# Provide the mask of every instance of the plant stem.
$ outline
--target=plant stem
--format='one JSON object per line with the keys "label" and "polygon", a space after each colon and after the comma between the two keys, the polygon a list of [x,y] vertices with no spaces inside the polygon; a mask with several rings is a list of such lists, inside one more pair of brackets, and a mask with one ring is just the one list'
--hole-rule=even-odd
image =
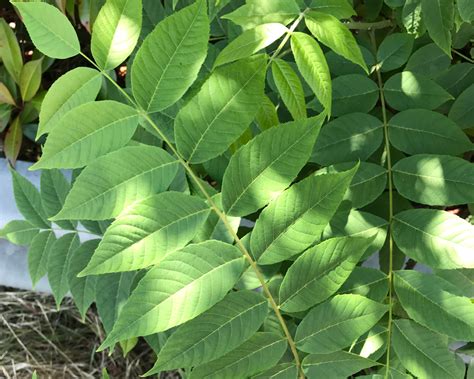
{"label": "plant stem", "polygon": [[[168,146],[171,151],[176,157],[178,161],[195,183],[207,201],[209,205],[223,223],[225,227],[236,243],[237,246],[254,271],[273,310],[278,319],[292,352],[299,375],[301,379],[306,378],[301,367],[301,361],[295,343],[291,334],[281,313],[277,303],[273,297],[257,264],[238,236],[229,222],[226,215],[221,211],[203,185],[200,179],[194,172],[188,163],[184,159],[166,136],[151,118],[130,96],[108,73],[98,67],[91,59],[81,52],[81,55],[90,63],[100,71],[103,76],[113,84],[140,113],[141,116],[154,128],[161,138]],[[287,35],[273,55],[270,61],[276,56],[289,38],[290,34]],[[294,30],[305,14],[303,12],[292,26]]]}
{"label": "plant stem", "polygon": [[348,22],[343,25],[347,26],[349,29],[358,30],[370,30],[381,29],[393,26],[393,24],[392,20],[385,19],[387,20],[385,20],[380,21],[371,23],[363,22]]}
{"label": "plant stem", "polygon": [[462,58],[466,60],[467,62],[474,63],[474,60],[470,58],[465,55],[454,49],[452,49],[452,52]]}
{"label": "plant stem", "polygon": [[306,13],[309,9],[308,8],[301,12],[299,16],[293,23],[290,27],[285,36],[277,48],[273,53],[269,60],[268,65],[269,67],[275,58],[276,59],[283,48],[291,37],[292,34],[296,29],[299,24],[303,19]]}
{"label": "plant stem", "polygon": [[[393,214],[393,193],[392,170],[392,166],[388,124],[387,113],[382,78],[380,70],[380,64],[376,63],[375,70],[377,78],[381,101],[383,122],[385,147],[387,163],[389,202],[389,224],[388,228],[389,248],[389,256],[388,283],[389,289],[388,298],[389,306],[387,338],[386,366],[385,379],[390,377],[391,340],[392,334],[393,308],[393,238],[392,234]],[[377,49],[375,34],[373,29],[370,34],[371,39],[375,52]]]}

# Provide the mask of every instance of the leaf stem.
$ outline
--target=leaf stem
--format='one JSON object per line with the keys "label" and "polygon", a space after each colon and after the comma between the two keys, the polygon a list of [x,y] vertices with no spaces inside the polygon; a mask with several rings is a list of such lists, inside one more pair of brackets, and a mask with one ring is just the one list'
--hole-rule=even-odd
{"label": "leaf stem", "polygon": [[[391,342],[392,332],[393,310],[393,235],[392,231],[393,219],[393,193],[392,170],[392,165],[387,114],[385,99],[383,87],[383,82],[380,70],[380,64],[375,65],[375,71],[377,78],[379,90],[382,109],[383,124],[384,134],[385,150],[387,162],[388,184],[389,200],[389,224],[388,228],[389,248],[389,254],[388,283],[389,289],[388,298],[389,306],[387,334],[387,341],[386,364],[385,379],[390,377]],[[374,30],[371,30],[370,36],[373,47],[376,52],[377,47]]]}
{"label": "leaf stem", "polygon": [[452,52],[462,58],[466,60],[467,62],[474,63],[474,60],[470,58],[465,55],[454,49],[452,49]]}
{"label": "leaf stem", "polygon": [[270,58],[268,64],[269,67],[275,58],[276,59],[283,48],[286,44],[290,38],[292,34],[296,29],[299,24],[303,19],[306,13],[309,9],[309,7],[302,12],[300,14],[290,27],[288,31],[283,39],[279,45]]}
{"label": "leaf stem", "polygon": [[[278,319],[292,352],[299,375],[301,379],[306,378],[301,367],[301,361],[295,343],[277,304],[267,285],[264,277],[260,271],[259,267],[234,230],[227,218],[224,212],[221,211],[201,182],[200,178],[196,175],[188,163],[184,159],[166,136],[151,118],[131,97],[108,73],[98,67],[94,61],[81,52],[81,55],[90,63],[101,72],[102,75],[114,85],[139,112],[142,117],[154,128],[161,138],[168,146],[171,151],[176,157],[178,161],[195,183],[207,201],[209,205],[223,223],[225,227],[236,243],[237,246],[254,271],[273,310]],[[285,41],[282,41],[281,47],[272,55],[272,59],[276,56],[289,38],[289,34]],[[304,15],[304,11],[293,25],[294,29],[302,19]]]}
{"label": "leaf stem", "polygon": [[363,22],[348,22],[343,24],[349,28],[349,29],[358,30],[371,30],[382,29],[390,27],[394,25],[392,21],[392,20],[387,19],[380,21],[371,23]]}

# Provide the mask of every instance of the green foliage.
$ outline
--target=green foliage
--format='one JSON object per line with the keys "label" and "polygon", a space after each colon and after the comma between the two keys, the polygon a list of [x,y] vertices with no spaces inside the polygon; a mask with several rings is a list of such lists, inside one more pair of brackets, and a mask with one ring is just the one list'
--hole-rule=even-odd
{"label": "green foliage", "polygon": [[[92,37],[80,46],[91,45],[92,58],[81,52],[75,29],[59,8],[40,2],[14,2],[37,49],[48,56],[65,59],[82,53],[93,68],[77,67],[58,78],[47,91],[39,111],[38,137],[44,145],[41,157],[32,169],[41,169],[41,191],[12,169],[16,205],[26,220],[13,220],[0,231],[0,237],[29,247],[29,270],[34,284],[46,274],[58,305],[69,291],[83,318],[94,302],[107,335],[99,351],[119,344],[126,354],[142,336],[157,354],[156,363],[145,376],[181,368],[188,378],[395,378],[464,378],[466,369],[459,354],[472,354],[465,342],[474,342],[474,228],[469,211],[474,203],[474,170],[470,158],[472,149],[474,70],[467,47],[473,36],[473,6],[465,0],[396,0],[353,2],[342,0],[187,0],[162,2],[107,0],[90,15]],[[24,63],[13,32],[4,20],[0,24],[0,52],[3,62],[0,117],[19,119],[8,140],[17,140],[29,104],[36,104],[45,56]],[[129,67],[125,82],[117,81],[110,70],[122,65]],[[71,182],[62,170],[75,168]],[[378,258],[380,268],[366,267]],[[428,266],[429,274],[417,270],[420,265]],[[83,232],[96,236],[84,242]]]}

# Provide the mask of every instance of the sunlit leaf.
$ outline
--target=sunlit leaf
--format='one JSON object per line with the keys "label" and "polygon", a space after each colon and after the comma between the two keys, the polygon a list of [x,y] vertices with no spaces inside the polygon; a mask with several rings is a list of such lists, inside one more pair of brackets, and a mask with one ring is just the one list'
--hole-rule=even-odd
{"label": "sunlit leaf", "polygon": [[120,340],[138,336],[143,336],[164,331],[190,320],[209,309],[224,297],[237,281],[243,270],[244,264],[243,257],[236,247],[216,241],[208,241],[200,244],[190,245],[182,250],[168,255],[160,263],[145,274],[138,284],[120,313],[112,331],[100,347],[102,349],[109,347]]}

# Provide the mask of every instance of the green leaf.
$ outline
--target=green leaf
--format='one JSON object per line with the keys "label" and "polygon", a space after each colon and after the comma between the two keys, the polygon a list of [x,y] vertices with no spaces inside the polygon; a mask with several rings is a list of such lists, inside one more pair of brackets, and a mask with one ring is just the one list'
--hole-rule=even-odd
{"label": "green leaf", "polygon": [[28,266],[29,272],[32,282],[33,288],[41,278],[47,274],[48,268],[48,263],[49,255],[56,240],[55,234],[51,231],[44,231],[36,235],[36,237],[32,240],[30,248],[28,252]]}
{"label": "green leaf", "polygon": [[405,68],[405,71],[410,71],[417,74],[434,79],[449,68],[451,61],[450,57],[446,55],[444,51],[435,44],[431,43],[420,48],[413,53],[408,62]]}
{"label": "green leaf", "polygon": [[119,314],[130,295],[133,282],[137,272],[125,272],[123,273],[108,274],[97,276],[95,294],[95,301],[100,318],[101,321],[107,334],[109,334]]}
{"label": "green leaf", "polygon": [[279,124],[279,120],[276,107],[273,103],[268,97],[269,96],[264,95],[262,99],[261,105],[257,113],[255,118],[260,130],[263,131],[268,129]]}
{"label": "green leaf", "polygon": [[411,200],[422,204],[433,205],[441,205],[445,206],[470,203],[474,203],[474,164],[460,158],[441,155],[435,155],[421,154],[399,160],[393,167],[394,184],[401,195]]}
{"label": "green leaf", "polygon": [[[294,120],[302,119],[307,117],[304,91],[300,79],[290,64],[283,60],[276,58],[272,64],[272,75],[276,86],[285,106],[287,107]],[[258,114],[257,119],[258,121]]]}
{"label": "green leaf", "polygon": [[395,320],[393,324],[393,347],[398,357],[406,369],[421,379],[440,378],[463,379],[465,369],[464,364],[457,359],[456,355],[448,349],[448,338],[423,327],[410,320]]}
{"label": "green leaf", "polygon": [[182,156],[192,163],[201,163],[209,160],[223,153],[245,130],[255,117],[263,97],[266,61],[264,55],[258,56],[217,68],[203,85],[198,93],[180,110],[175,121],[175,135],[178,150]]}
{"label": "green leaf", "polygon": [[[280,262],[300,253],[317,241],[339,206],[346,191],[357,169],[355,166],[353,169],[342,173],[311,176],[292,186],[272,202],[268,207],[264,209],[257,221],[251,236],[251,249],[253,256],[257,258],[260,264],[270,264]],[[306,232],[311,229],[311,233]]]}
{"label": "green leaf", "polygon": [[304,318],[297,328],[295,339],[298,349],[305,352],[318,354],[335,352],[350,345],[359,337],[373,327],[387,311],[387,306],[376,302],[359,295],[350,294],[352,295],[338,295],[312,309]]}
{"label": "green leaf", "polygon": [[363,370],[380,364],[379,363],[352,353],[344,351],[340,351],[328,354],[312,354],[305,357],[302,363],[304,371],[308,379],[317,379],[321,378],[328,379],[335,379],[346,378]]}
{"label": "green leaf", "polygon": [[60,10],[53,6],[42,2],[11,2],[19,10],[34,46],[44,54],[52,58],[63,59],[72,57],[80,53],[80,46],[78,38],[74,28],[66,17]]}
{"label": "green leaf", "polygon": [[245,5],[242,6],[233,12],[225,15],[222,18],[230,20],[234,23],[241,26],[245,29],[253,28],[261,24],[278,22],[286,25],[296,18],[300,12],[299,8],[295,0],[247,0]]}
{"label": "green leaf", "polygon": [[69,264],[73,253],[80,245],[79,239],[77,233],[69,233],[56,240],[52,245],[47,254],[47,272],[48,280],[52,290],[54,298],[58,308],[59,308],[63,299],[69,290],[68,277]]}
{"label": "green leaf", "polygon": [[34,185],[13,169],[11,171],[15,201],[18,209],[27,221],[39,228],[49,229],[51,224],[47,219],[47,217],[43,207],[40,195],[38,191]]}
{"label": "green leaf", "polygon": [[[330,50],[325,54],[332,76],[335,77],[343,75],[354,74],[366,75],[366,72],[358,65],[352,62],[337,54],[334,51]],[[367,66],[370,70],[375,64],[375,58],[372,52],[368,49],[361,45],[359,45],[359,49],[360,49]]]}
{"label": "green leaf", "polygon": [[[138,124],[138,115],[136,110],[126,105],[114,101],[107,100],[85,103],[71,110],[62,118],[51,132],[43,149],[43,154],[39,162],[32,166],[31,170],[58,168],[79,168],[91,163],[94,159],[118,149],[128,143],[132,137]],[[85,119],[84,115],[89,115]]]}
{"label": "green leaf", "polygon": [[465,90],[471,85],[474,79],[474,65],[465,62],[450,66],[448,69],[441,73],[435,79],[438,84],[449,92],[452,96],[457,97]]}
{"label": "green leaf", "polygon": [[269,23],[260,25],[246,31],[233,40],[220,52],[215,61],[214,66],[215,67],[248,57],[270,45],[276,41],[289,30],[282,24],[278,23]]}
{"label": "green leaf", "polygon": [[42,59],[28,61],[23,67],[20,76],[20,80],[19,85],[22,98],[24,102],[29,101],[34,97],[38,90],[40,86],[41,82],[41,78],[42,70],[41,72],[42,63]]}
{"label": "green leaf", "polygon": [[327,240],[307,250],[292,264],[284,277],[279,293],[281,309],[286,312],[300,312],[326,300],[339,289],[346,280],[373,240],[359,237],[341,237]]}
{"label": "green leaf", "polygon": [[206,1],[201,0],[173,14],[162,21],[157,26],[147,37],[138,51],[132,67],[132,88],[134,96],[140,106],[147,112],[154,112],[163,110],[172,105],[182,97],[195,80],[206,56],[208,46],[209,30],[209,22],[206,9]]}
{"label": "green leaf", "polygon": [[153,368],[145,374],[148,376],[161,371],[175,369],[179,367],[194,367],[218,358],[233,350],[247,340],[258,330],[267,314],[268,310],[267,300],[257,293],[250,291],[230,292],[222,301],[204,313],[178,328],[170,337],[158,355],[158,359]]}
{"label": "green leaf", "polygon": [[316,11],[321,12],[327,13],[339,19],[348,19],[352,16],[356,16],[356,13],[347,0],[312,0],[311,5],[310,3],[310,8]]}
{"label": "green leaf", "polygon": [[75,303],[83,320],[84,320],[88,307],[94,302],[97,276],[91,276],[84,278],[77,277],[77,275],[81,270],[85,268],[87,264],[93,256],[94,252],[99,244],[100,240],[96,239],[94,240],[89,240],[85,242],[72,253],[67,274],[68,285]]}
{"label": "green leaf", "polygon": [[454,4],[452,0],[421,0],[422,17],[431,38],[450,58],[451,56],[451,31],[454,25]]}
{"label": "green leaf", "polygon": [[474,4],[469,0],[458,0],[457,3],[457,7],[460,15],[462,19],[466,22],[470,22],[474,21]]}
{"label": "green leaf", "polygon": [[237,151],[232,157],[224,175],[222,187],[222,198],[224,211],[229,215],[242,216],[255,212],[267,204],[291,184],[306,163],[309,157],[323,121],[324,117],[316,117],[304,120],[287,123],[267,130],[256,137]]}
{"label": "green leaf", "polygon": [[414,39],[411,35],[404,33],[395,33],[387,36],[381,43],[377,51],[377,60],[381,67],[382,72],[390,71],[400,67],[406,63],[412,51]]}
{"label": "green leaf", "polygon": [[0,82],[0,103],[3,104],[8,104],[14,106],[16,106],[16,104],[15,100],[10,92],[10,91],[6,85],[4,83]]}
{"label": "green leaf", "polygon": [[28,221],[22,220],[14,220],[7,223],[0,231],[0,238],[6,239],[12,243],[18,245],[29,245],[37,234],[39,233],[39,229]]}
{"label": "green leaf", "polygon": [[[345,200],[349,200],[351,203],[353,208],[361,208],[375,201],[385,190],[387,182],[387,171],[384,167],[368,162],[360,162],[359,167],[354,177],[344,198]],[[328,173],[336,173],[345,171],[354,166],[358,162],[347,162],[334,165],[318,170],[315,174],[322,175]]]}
{"label": "green leaf", "polygon": [[451,108],[449,112],[449,118],[457,123],[461,128],[465,129],[474,127],[473,114],[474,116],[474,107],[472,103],[472,99],[474,95],[474,83],[464,91],[459,96],[455,101]]}
{"label": "green leaf", "polygon": [[4,66],[8,73],[9,73],[16,83],[19,83],[20,79],[20,75],[23,65],[23,60],[22,55],[18,41],[16,35],[5,20],[4,18],[0,18],[0,56],[2,60]]}
{"label": "green leaf", "polygon": [[91,48],[92,54],[98,66],[105,70],[113,69],[125,60],[133,51],[137,43],[140,34],[142,21],[142,0],[108,0],[101,9],[94,23],[92,33]]}
{"label": "green leaf", "polygon": [[338,211],[331,220],[329,224],[325,229],[322,238],[325,239],[344,236],[364,237],[368,238],[376,233],[376,237],[364,256],[364,258],[381,249],[386,239],[388,222],[386,220],[372,214],[351,209],[350,211]]}
{"label": "green leaf", "polygon": [[247,378],[251,376],[276,365],[286,350],[287,346],[286,340],[282,336],[272,333],[257,333],[237,348],[222,357],[218,359],[197,367],[191,372],[190,379],[199,379],[203,378],[210,379],[235,379],[237,373],[239,378]]}
{"label": "green leaf", "polygon": [[330,122],[323,127],[315,145],[311,160],[322,165],[328,165],[338,163],[360,160],[367,160],[381,145],[383,138],[383,123],[375,117],[367,114],[359,113],[352,113],[340,117]]}
{"label": "green leaf", "polygon": [[313,35],[322,43],[340,55],[363,68],[368,74],[368,70],[358,45],[354,37],[348,28],[344,25],[335,17],[329,14],[315,11],[311,11],[305,15],[305,21],[308,28]]}
{"label": "green leaf", "polygon": [[142,200],[153,194],[165,191],[173,180],[177,171],[178,162],[162,149],[145,145],[126,147],[98,159],[85,168],[76,180],[70,192],[60,213],[55,216],[53,220],[106,220],[117,216],[136,201]]}
{"label": "green leaf", "polygon": [[148,271],[138,284],[119,315],[112,331],[100,347],[101,350],[112,345],[120,340],[138,336],[143,336],[167,330],[190,320],[209,309],[224,297],[237,281],[242,273],[244,266],[243,257],[236,247],[217,241],[208,241],[200,244],[190,245],[180,251],[172,253],[163,259],[160,264]]}
{"label": "green leaf", "polygon": [[372,80],[365,76],[357,74],[352,74],[348,75],[340,76],[333,80],[333,95],[332,112],[334,116],[339,116],[355,112],[369,113],[375,106],[379,97],[379,90],[376,84]]}
{"label": "green leaf", "polygon": [[[60,170],[43,170],[41,173],[41,198],[44,210],[47,216],[51,217],[57,214],[61,209],[70,190],[70,185]],[[57,221],[58,225],[65,229],[74,230],[76,226],[76,223],[69,221]]]}
{"label": "green leaf", "polygon": [[394,109],[401,111],[413,108],[435,109],[447,101],[452,99],[452,96],[441,87],[433,81],[421,75],[407,71],[393,75],[385,84],[384,89],[387,102]]}
{"label": "green leaf", "polygon": [[282,363],[269,369],[262,373],[252,377],[252,379],[296,379],[298,374],[297,366],[293,363]]}
{"label": "green leaf", "polygon": [[434,268],[445,269],[468,268],[474,268],[474,257],[472,253],[474,246],[474,226],[456,215],[443,211],[427,209],[413,209],[395,215],[393,222],[393,238],[397,245],[408,257]]}
{"label": "green leaf", "polygon": [[399,150],[411,155],[424,153],[429,154],[436,154],[457,155],[467,151],[471,150],[473,146],[469,139],[455,123],[445,116],[437,112],[421,109],[410,109],[399,113],[392,117],[389,122],[389,134],[390,142]]}
{"label": "green leaf", "polygon": [[136,270],[158,264],[166,255],[183,247],[192,240],[209,215],[210,210],[206,203],[199,198],[176,192],[165,192],[147,198],[134,204],[123,212],[106,231],[103,239],[86,268],[81,272],[80,276],[101,274],[115,272]]}
{"label": "green leaf", "polygon": [[102,79],[100,72],[91,68],[79,67],[67,72],[55,81],[44,98],[40,111],[39,118],[40,120],[37,135],[37,139],[42,135],[51,131],[58,123],[61,118],[71,109],[95,99],[101,87]]}
{"label": "green leaf", "polygon": [[310,36],[306,34],[298,32],[293,32],[291,38],[291,47],[296,63],[301,74],[325,109],[328,115],[331,113],[332,96],[332,89],[330,73],[324,54],[317,42]]}
{"label": "green leaf", "polygon": [[436,275],[440,277],[454,285],[460,290],[463,295],[470,298],[474,298],[474,270],[470,269],[443,269],[441,270],[435,270]]}
{"label": "green leaf", "polygon": [[457,296],[459,289],[448,282],[433,275],[423,273],[412,270],[394,272],[394,287],[400,302],[404,309],[413,320],[433,331],[443,334],[458,340],[472,340],[474,337],[474,305],[467,297]]}
{"label": "green leaf", "polygon": [[385,298],[388,292],[388,279],[386,275],[379,270],[371,268],[357,266],[355,268],[339,290],[338,293],[343,294],[357,294],[378,302],[382,302]]}

